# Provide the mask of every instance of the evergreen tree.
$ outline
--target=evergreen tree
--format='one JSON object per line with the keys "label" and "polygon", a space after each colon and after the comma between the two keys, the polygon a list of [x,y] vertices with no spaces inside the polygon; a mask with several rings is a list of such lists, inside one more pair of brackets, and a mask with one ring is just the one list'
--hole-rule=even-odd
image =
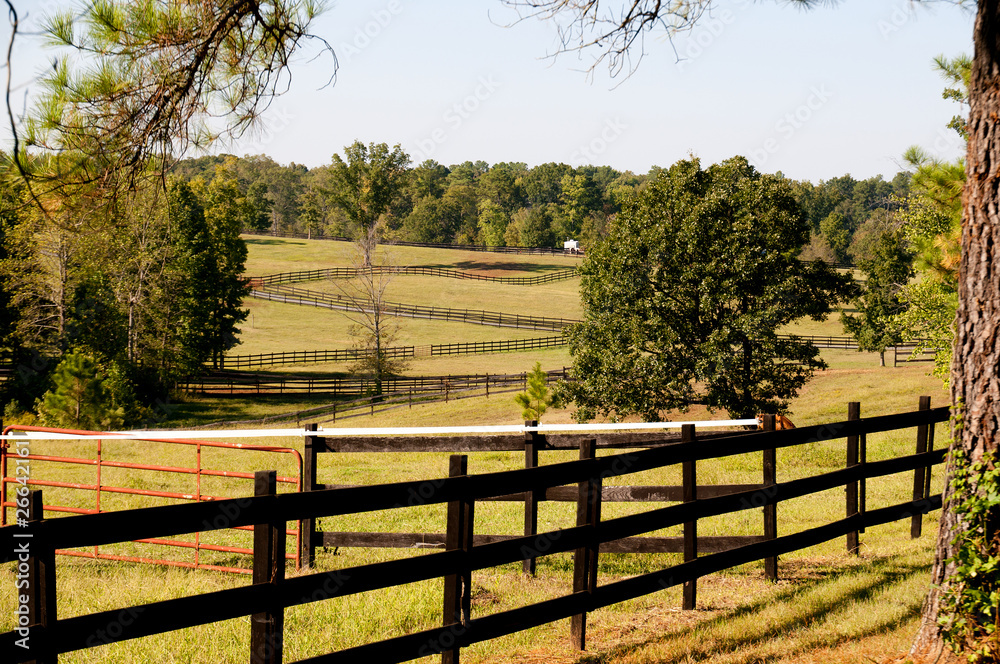
{"label": "evergreen tree", "polygon": [[539,421],[549,407],[559,407],[559,400],[558,396],[550,392],[547,386],[547,373],[541,369],[540,362],[536,362],[532,371],[527,374],[527,387],[526,392],[518,394],[514,397],[515,402],[522,407],[522,419]]}
{"label": "evergreen tree", "polygon": [[94,359],[80,350],[74,350],[66,355],[56,368],[51,378],[52,387],[39,401],[37,405],[39,416],[46,425],[64,428],[91,430],[106,430],[120,427],[124,411],[113,406],[111,396],[104,386],[104,377]]}

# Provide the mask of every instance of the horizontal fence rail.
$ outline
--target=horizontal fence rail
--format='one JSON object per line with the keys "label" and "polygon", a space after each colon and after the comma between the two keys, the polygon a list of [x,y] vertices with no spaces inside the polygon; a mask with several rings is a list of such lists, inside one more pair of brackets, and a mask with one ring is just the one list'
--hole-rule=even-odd
{"label": "horizontal fence rail", "polygon": [[247,278],[252,287],[297,283],[327,279],[349,279],[365,273],[411,275],[419,275],[517,285],[538,285],[568,280],[578,276],[578,272],[572,268],[554,270],[540,275],[513,277],[493,276],[433,266],[372,266],[368,268],[337,267],[317,270],[281,273]]}
{"label": "horizontal fence rail", "polygon": [[[581,460],[495,473],[468,474],[465,457],[454,455],[446,478],[276,495],[273,470],[258,472],[254,497],[50,519],[42,514],[40,492],[25,492],[23,525],[0,527],[0,563],[25,560],[28,582],[25,633],[15,630],[0,634],[0,652],[6,662],[57,661],[58,654],[250,615],[251,663],[282,664],[283,619],[285,608],[419,581],[445,579],[442,626],[302,660],[306,662],[403,662],[441,652],[443,662],[458,662],[460,650],[468,645],[570,617],[572,646],[584,647],[587,612],[684,584],[685,605],[696,600],[695,584],[699,577],[758,560],[776,560],[778,556],[846,536],[850,547],[860,531],[891,521],[916,518],[941,507],[941,495],[930,495],[924,472],[943,461],[946,450],[929,450],[928,431],[948,418],[948,408],[929,409],[929,400],[921,400],[921,411],[860,419],[860,408],[852,403],[847,421],[787,430],[716,438],[706,446],[692,429],[685,430],[685,442],[597,457],[593,442],[580,443]],[[253,585],[58,619],[54,549],[109,545],[135,539],[172,536],[232,526],[255,527]],[[840,470],[783,482],[765,481],[762,488],[706,497],[685,491],[684,502],[622,517],[602,519],[600,507],[605,480],[680,463],[693,479],[698,461],[779,449],[846,438],[848,464]],[[281,559],[286,522],[395,509],[409,505],[416,494],[423,504],[448,504],[445,550],[408,558],[286,577]],[[782,537],[771,531],[760,540],[722,551],[699,556],[696,526],[698,519],[765,507],[841,487],[847,488],[846,517]],[[542,555],[574,551],[573,592],[528,605],[473,618],[470,610],[473,572]],[[513,494],[540,495],[567,484],[577,490],[576,526],[498,541],[476,540],[475,502]],[[596,565],[602,545],[674,526],[685,526],[685,562],[600,585]],[[866,435],[917,427],[916,454],[869,462],[864,453]],[[904,472],[914,473],[914,499],[869,509],[863,488],[869,480]],[[125,611],[131,620],[118,619]]]}
{"label": "horizontal fence rail", "polygon": [[[377,383],[371,378],[344,378],[314,377],[261,373],[243,373],[232,371],[211,373],[197,378],[190,378],[178,384],[178,389],[192,393],[200,393],[218,396],[256,394],[324,394],[349,396],[358,395],[373,395]],[[507,389],[526,389],[527,372],[514,374],[461,374],[441,376],[395,376],[382,379],[383,396],[394,394],[435,394],[477,388],[498,392]],[[568,367],[545,372],[550,380],[569,378]]]}
{"label": "horizontal fence rail", "polygon": [[[562,335],[536,338],[477,342],[463,342],[386,348],[382,350],[390,357],[424,357],[490,354],[566,346],[568,342]],[[367,355],[365,351],[354,349],[334,349],[332,350],[292,351],[251,355],[228,355],[221,359],[220,369],[238,370],[270,366],[325,363],[356,361]]]}
{"label": "horizontal fence rail", "polygon": [[[464,310],[441,307],[432,307],[387,302],[381,307],[384,314],[399,317],[449,321],[497,327],[537,330],[559,331],[579,321],[574,319],[552,318],[479,310]],[[256,288],[250,292],[249,297],[286,303],[344,311],[371,312],[371,305],[360,299],[297,288],[290,286],[275,285]]]}

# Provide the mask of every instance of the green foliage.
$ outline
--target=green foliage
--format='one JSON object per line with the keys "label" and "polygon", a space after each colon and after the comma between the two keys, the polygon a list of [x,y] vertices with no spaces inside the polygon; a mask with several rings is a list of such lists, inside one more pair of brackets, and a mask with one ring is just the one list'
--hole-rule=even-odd
{"label": "green foliage", "polygon": [[809,228],[792,196],[788,180],[759,173],[741,156],[703,170],[698,159],[679,162],[659,175],[644,190],[626,200],[606,240],[589,250],[582,269],[581,295],[586,320],[568,331],[576,381],[565,386],[567,397],[578,405],[577,418],[585,420],[600,414],[617,419],[634,413],[653,421],[662,410],[685,409],[697,400],[744,418],[762,412],[780,412],[822,362],[815,346],[798,339],[779,338],[778,329],[803,316],[822,321],[835,303],[854,292],[853,281],[822,264],[800,262],[796,256],[809,237]]}
{"label": "green foliage", "polygon": [[972,461],[967,455],[953,447],[952,508],[960,525],[953,540],[954,554],[947,562],[954,569],[942,597],[942,608],[938,620],[945,640],[955,652],[965,655],[970,663],[996,662],[1000,657],[1000,534],[1000,469],[995,451],[984,454],[978,461]]}
{"label": "green foliage", "polygon": [[856,235],[852,247],[852,254],[857,264],[866,277],[862,291],[853,302],[859,315],[842,313],[842,321],[846,332],[855,338],[859,351],[880,353],[880,362],[884,367],[884,355],[886,348],[902,343],[903,331],[897,316],[906,307],[897,294],[913,275],[912,256],[906,248],[902,232],[892,219],[872,217]]}
{"label": "green foliage", "polygon": [[247,318],[248,311],[241,308],[243,298],[250,290],[242,275],[247,253],[246,246],[239,234],[246,210],[238,199],[238,190],[233,182],[216,177],[206,191],[197,181],[194,187],[183,182],[172,183],[169,194],[171,218],[176,234],[175,246],[178,256],[175,266],[178,297],[176,314],[181,346],[179,350],[180,364],[186,372],[197,373],[203,363],[210,360],[217,368],[224,352],[238,344],[238,324]]}
{"label": "green foliage", "polygon": [[51,376],[52,387],[38,402],[37,409],[42,422],[49,426],[64,428],[91,430],[105,430],[117,428],[123,423],[123,409],[114,407],[111,396],[104,385],[104,377],[94,359],[80,350],[75,350],[65,355]]}
{"label": "green foliage", "polygon": [[364,145],[361,141],[357,141],[343,149],[346,159],[335,153],[330,171],[330,184],[329,195],[334,205],[341,209],[352,223],[360,230],[372,228],[391,204],[404,184],[404,175],[410,159],[398,144],[391,150],[386,143]]}
{"label": "green foliage", "polygon": [[527,391],[514,396],[514,400],[522,409],[522,417],[526,420],[540,421],[541,417],[549,407],[560,407],[560,400],[558,394],[550,392],[547,386],[547,373],[541,369],[541,362],[536,362],[533,369],[527,375]]}

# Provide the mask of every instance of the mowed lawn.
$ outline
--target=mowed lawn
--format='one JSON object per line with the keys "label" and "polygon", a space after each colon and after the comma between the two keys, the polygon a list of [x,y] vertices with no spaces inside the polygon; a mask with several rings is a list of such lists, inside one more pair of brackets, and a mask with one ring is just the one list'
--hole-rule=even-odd
{"label": "mowed lawn", "polygon": [[[680,589],[670,588],[590,614],[586,654],[569,650],[566,620],[464,649],[464,661],[521,664],[546,662],[623,664],[673,662],[750,663],[758,662],[888,662],[905,652],[917,627],[920,605],[927,588],[937,514],[925,519],[923,538],[910,541],[908,520],[864,532],[860,556],[847,556],[843,539],[781,557],[778,584],[765,582],[759,562],[699,580],[698,610],[680,611]],[[291,608],[286,613],[285,662],[440,625],[441,581],[436,580]],[[830,368],[817,374],[792,403],[790,417],[800,426],[845,419],[847,401],[861,401],[863,417],[916,409],[918,395],[932,395],[933,405],[947,404],[947,392],[925,364],[879,367],[877,355],[830,349],[822,352]],[[249,579],[231,574],[59,557],[58,563],[59,617],[65,617],[244,585]],[[60,656],[62,662],[244,662],[249,648],[249,618],[245,618]],[[393,299],[417,305],[445,301],[451,306],[527,313],[571,306],[579,279],[531,288],[401,275]],[[349,347],[346,316],[338,312],[252,300],[239,354]],[[540,558],[537,578],[525,577],[514,564],[473,574],[474,618],[568,593],[571,589],[572,557],[561,554]],[[513,424],[523,419],[510,394],[398,409],[323,426],[391,426]],[[445,476],[447,453],[327,454],[320,461],[319,482],[365,484]],[[254,275],[348,265],[350,245],[339,242],[248,238],[251,252],[247,272]],[[579,264],[576,258],[502,255],[394,246],[396,262],[523,276]],[[527,370],[537,360],[548,370],[571,364],[563,348],[510,354],[418,359],[408,369],[412,374],[511,373]],[[444,506],[426,506],[320,521],[324,530],[442,532],[444,527]],[[401,345],[546,336],[550,333],[401,318]],[[779,451],[776,468],[779,482],[829,472],[845,465],[842,438]],[[840,489],[779,505],[779,536],[843,518],[845,493]],[[183,408],[201,408],[198,420],[233,419],[307,407],[315,402],[278,397],[251,402],[225,399],[193,400]],[[268,467],[294,476],[292,455],[229,450],[204,452],[205,467],[248,472]],[[186,467],[195,463],[192,449],[166,445],[107,442],[105,457]],[[762,478],[760,453],[698,463],[700,483],[756,483]],[[679,555],[602,555],[598,578],[607,583],[680,562]],[[476,533],[517,533],[523,524],[518,504],[486,503],[476,506]],[[320,569],[340,569],[420,552],[377,549],[339,549],[319,552]],[[699,522],[699,535],[761,534],[762,513],[757,509]],[[122,486],[193,491],[192,478],[108,469],[106,479]],[[913,475],[902,474],[867,482],[869,509],[909,499]],[[869,461],[913,453],[916,433],[909,431],[868,436]],[[470,454],[470,473],[482,473],[522,467],[523,453]],[[0,566],[0,631],[12,629],[15,605],[13,565]],[[93,467],[57,468],[38,462],[32,477],[73,482],[93,482]],[[540,530],[574,525],[573,505],[544,503],[539,518]],[[677,484],[680,468],[671,467],[614,479],[614,484]],[[249,494],[247,480],[206,479],[201,491],[221,496]],[[94,455],[88,443],[36,443],[35,453]],[[843,335],[836,314],[825,323],[801,322],[790,329],[804,334]],[[85,507],[94,496],[73,490],[47,488],[46,500]],[[161,552],[146,545],[121,545],[112,552],[190,559],[189,551]],[[602,515],[611,517],[653,509],[659,504],[606,504]],[[249,546],[249,534],[224,531],[205,537],[213,543]],[[109,506],[120,508],[153,504],[153,499],[104,494]],[[247,565],[246,555],[202,553],[206,562]],[[686,413],[667,413],[668,419],[727,418],[697,406]],[[265,438],[247,442],[302,448],[301,439]],[[545,422],[570,422],[573,411],[561,408],[546,414]],[[344,365],[307,365],[275,370],[344,371]],[[544,452],[543,465],[573,458],[573,452]],[[943,489],[943,468],[933,474],[932,493]],[[946,443],[946,426],[936,427],[936,446]],[[678,536],[679,527],[655,533]]]}

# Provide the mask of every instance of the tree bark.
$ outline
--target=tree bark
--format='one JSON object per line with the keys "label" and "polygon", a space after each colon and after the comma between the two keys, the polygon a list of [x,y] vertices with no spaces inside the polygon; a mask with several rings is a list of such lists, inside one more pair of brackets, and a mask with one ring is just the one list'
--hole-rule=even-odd
{"label": "tree bark", "polygon": [[[1000,0],[979,0],[974,34],[974,55],[969,89],[970,113],[962,230],[962,256],[959,278],[959,305],[956,318],[954,349],[951,370],[951,397],[961,426],[953,428],[953,448],[964,453],[958,457],[977,461],[987,452],[997,450],[1000,425],[1000,232],[1000,76]],[[910,653],[918,657],[937,656],[943,646],[937,623],[943,593],[947,588],[954,567],[946,562],[953,553],[952,539],[961,535],[962,525],[955,515],[948,500],[950,489],[946,489],[932,575],[932,587],[924,605],[921,628]]]}

